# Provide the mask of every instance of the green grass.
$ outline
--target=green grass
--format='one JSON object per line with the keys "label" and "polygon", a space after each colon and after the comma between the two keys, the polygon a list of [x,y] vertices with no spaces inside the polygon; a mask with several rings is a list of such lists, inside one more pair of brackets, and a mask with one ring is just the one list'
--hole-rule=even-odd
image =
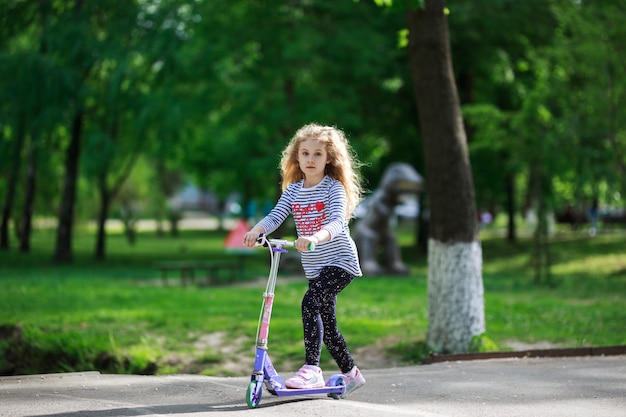
{"label": "green grass", "polygon": [[[254,339],[264,286],[246,284],[267,276],[267,252],[259,249],[245,259],[246,273],[238,285],[214,287],[162,285],[153,264],[161,260],[211,260],[237,255],[224,254],[222,246],[226,231],[182,231],[179,237],[158,237],[153,233],[142,233],[134,246],[129,245],[121,234],[112,234],[107,238],[107,262],[93,260],[94,235],[86,230],[78,230],[75,237],[75,262],[69,266],[55,265],[50,261],[54,239],[53,232],[44,230],[34,234],[32,253],[23,255],[15,249],[0,254],[0,369],[5,373],[35,373],[94,369],[118,373],[164,373],[189,372],[216,375],[236,374],[228,362],[247,361],[251,369],[254,356]],[[626,235],[620,231],[589,238],[582,233],[558,233],[552,241],[553,276],[557,285],[553,288],[534,285],[530,263],[531,241],[523,238],[513,245],[487,232],[483,233],[483,276],[485,291],[487,336],[501,350],[511,349],[512,341],[528,343],[546,342],[563,347],[626,345]],[[352,351],[384,339],[387,345],[384,354],[415,361],[428,351],[425,345],[427,326],[427,269],[424,258],[416,255],[411,248],[412,237],[407,230],[399,230],[404,256],[413,271],[410,277],[359,278],[340,295],[338,309],[341,330],[346,335]],[[270,347],[275,365],[299,364],[303,354],[300,318],[300,299],[307,286],[304,278],[295,280],[282,278],[277,285],[270,337]],[[324,350],[323,365],[332,364]]]}

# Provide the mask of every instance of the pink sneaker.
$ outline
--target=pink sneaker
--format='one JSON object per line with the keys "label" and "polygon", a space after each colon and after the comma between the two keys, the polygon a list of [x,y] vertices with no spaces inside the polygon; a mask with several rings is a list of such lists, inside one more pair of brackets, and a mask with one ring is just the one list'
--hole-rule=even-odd
{"label": "pink sneaker", "polygon": [[340,398],[345,398],[349,394],[361,387],[367,382],[357,367],[356,366],[349,372],[344,374],[347,380],[346,383],[346,390],[344,394]]}
{"label": "pink sneaker", "polygon": [[313,365],[306,365],[305,363],[293,377],[285,381],[286,388],[298,389],[318,388],[326,386],[325,384],[321,368]]}

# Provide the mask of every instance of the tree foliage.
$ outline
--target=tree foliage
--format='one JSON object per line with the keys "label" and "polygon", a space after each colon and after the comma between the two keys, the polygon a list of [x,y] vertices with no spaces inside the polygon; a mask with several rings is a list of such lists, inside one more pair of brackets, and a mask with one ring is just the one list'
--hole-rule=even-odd
{"label": "tree foliage", "polygon": [[[1,246],[9,249],[9,230],[15,230],[27,251],[30,216],[54,216],[62,220],[65,239],[71,238],[74,217],[104,220],[117,214],[103,210],[113,203],[139,155],[154,169],[152,216],[167,217],[165,200],[186,181],[215,191],[222,199],[235,190],[246,200],[274,199],[278,189],[277,164],[285,142],[300,125],[313,121],[337,125],[348,133],[361,160],[370,163],[363,169],[369,187],[373,189],[386,165],[394,161],[409,162],[424,174],[424,161],[408,63],[405,10],[423,7],[422,0],[371,1],[297,0],[286,2],[147,0],[64,1],[10,0],[0,3],[0,199],[2,203]],[[548,213],[570,203],[581,209],[596,196],[604,206],[623,207],[626,190],[626,139],[624,114],[626,33],[620,19],[626,7],[618,0],[477,1],[450,0],[446,6],[456,81],[466,123],[478,209],[508,210],[509,217],[542,203]],[[60,259],[71,259],[71,241],[65,240]],[[64,163],[75,162],[75,174],[68,176]],[[100,205],[88,201],[100,186]]]}

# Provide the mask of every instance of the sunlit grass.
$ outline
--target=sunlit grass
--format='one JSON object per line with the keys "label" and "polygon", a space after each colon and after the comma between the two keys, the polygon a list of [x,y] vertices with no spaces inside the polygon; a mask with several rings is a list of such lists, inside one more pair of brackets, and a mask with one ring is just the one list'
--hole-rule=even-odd
{"label": "sunlit grass", "polygon": [[585,275],[591,272],[598,275],[609,275],[618,273],[621,271],[626,271],[626,248],[624,248],[624,253],[620,254],[610,253],[604,255],[598,254],[581,255],[578,259],[574,259],[560,263],[553,268],[553,273],[560,275]]}

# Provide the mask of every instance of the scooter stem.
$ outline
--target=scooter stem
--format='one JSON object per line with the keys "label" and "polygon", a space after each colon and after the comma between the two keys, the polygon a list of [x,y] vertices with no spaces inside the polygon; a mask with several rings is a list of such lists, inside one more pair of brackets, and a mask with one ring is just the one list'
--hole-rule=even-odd
{"label": "scooter stem", "polygon": [[263,294],[264,298],[262,317],[257,338],[257,347],[263,349],[267,349],[270,323],[274,297],[274,293],[282,248],[277,248],[272,259],[269,278],[265,293]]}

